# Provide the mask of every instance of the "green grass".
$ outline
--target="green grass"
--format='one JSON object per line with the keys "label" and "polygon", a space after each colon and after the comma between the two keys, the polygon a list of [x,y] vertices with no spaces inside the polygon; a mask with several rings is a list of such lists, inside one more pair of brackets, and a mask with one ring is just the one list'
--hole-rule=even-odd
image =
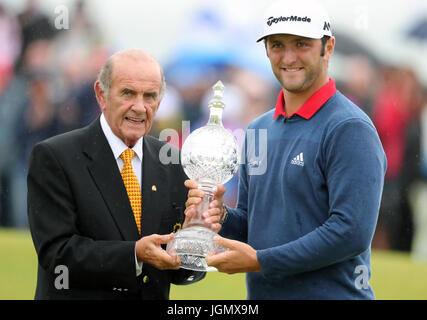
{"label": "green grass", "polygon": [[[33,299],[36,282],[37,259],[30,235],[27,230],[0,229],[0,300]],[[414,263],[408,254],[395,252],[374,250],[372,254],[372,269],[373,275],[370,282],[378,300],[387,299],[427,299],[427,263]],[[171,286],[171,299],[206,300],[226,300],[233,299],[238,300],[245,299],[246,293],[244,274],[230,275],[214,272],[209,272],[204,280],[189,286]]]}
{"label": "green grass", "polygon": [[0,300],[33,299],[36,285],[37,263],[37,256],[28,230],[22,230],[0,229]]}
{"label": "green grass", "polygon": [[400,252],[380,251],[375,251],[372,255],[372,278],[370,282],[374,290],[377,299],[386,300],[392,300],[396,299],[403,300],[427,300],[427,262],[421,263],[412,261],[409,254]]}

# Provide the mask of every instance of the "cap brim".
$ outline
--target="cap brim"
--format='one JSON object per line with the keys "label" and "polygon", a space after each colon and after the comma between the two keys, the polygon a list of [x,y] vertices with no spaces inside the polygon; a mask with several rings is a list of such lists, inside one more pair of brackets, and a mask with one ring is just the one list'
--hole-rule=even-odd
{"label": "cap brim", "polygon": [[269,36],[273,35],[286,34],[299,36],[307,38],[315,39],[319,39],[324,38],[322,37],[326,35],[324,34],[318,34],[318,35],[298,33],[288,33],[279,32],[275,33],[271,33],[263,36],[256,41],[257,42],[259,42],[263,40]]}

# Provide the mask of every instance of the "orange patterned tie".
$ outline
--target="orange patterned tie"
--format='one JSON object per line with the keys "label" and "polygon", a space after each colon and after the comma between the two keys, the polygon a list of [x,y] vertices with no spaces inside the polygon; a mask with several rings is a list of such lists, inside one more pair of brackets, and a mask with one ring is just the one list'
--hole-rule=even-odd
{"label": "orange patterned tie", "polygon": [[137,178],[133,170],[131,161],[135,154],[134,150],[127,148],[120,156],[124,163],[121,173],[130,202],[137,226],[140,234],[141,234],[141,193],[139,183]]}

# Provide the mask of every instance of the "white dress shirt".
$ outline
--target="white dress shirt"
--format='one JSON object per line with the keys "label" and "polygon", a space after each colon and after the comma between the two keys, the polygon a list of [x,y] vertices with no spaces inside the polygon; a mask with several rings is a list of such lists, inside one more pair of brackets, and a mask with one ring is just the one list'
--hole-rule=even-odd
{"label": "white dress shirt", "polygon": [[[104,114],[101,114],[100,119],[101,127],[106,138],[113,153],[120,172],[122,170],[124,163],[120,156],[128,147],[124,142],[113,133],[110,127],[105,118]],[[139,183],[140,189],[141,187],[142,164],[143,154],[143,136],[137,142],[131,149],[136,153],[132,160],[132,167],[134,172],[137,177]],[[142,261],[140,264],[137,260],[136,253],[135,249],[136,275],[139,276],[142,272]]]}

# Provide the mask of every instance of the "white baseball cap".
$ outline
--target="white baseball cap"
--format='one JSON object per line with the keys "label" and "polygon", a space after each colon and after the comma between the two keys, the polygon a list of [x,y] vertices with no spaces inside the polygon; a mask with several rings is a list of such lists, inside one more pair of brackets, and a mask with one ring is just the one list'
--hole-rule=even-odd
{"label": "white baseball cap", "polygon": [[309,38],[320,39],[324,36],[332,36],[329,16],[325,9],[315,0],[279,0],[268,7],[265,13],[263,22],[264,26],[264,30],[261,36],[257,41],[258,42],[270,35],[277,34],[288,34],[297,35]]}

